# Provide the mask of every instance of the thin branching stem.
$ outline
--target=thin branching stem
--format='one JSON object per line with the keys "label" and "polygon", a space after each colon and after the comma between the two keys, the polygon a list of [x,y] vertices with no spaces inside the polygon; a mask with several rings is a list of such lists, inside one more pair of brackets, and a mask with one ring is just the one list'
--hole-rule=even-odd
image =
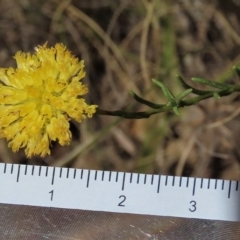
{"label": "thin branching stem", "polygon": [[[177,103],[173,101],[169,101],[166,105],[160,105],[154,104],[160,108],[153,109],[153,110],[137,112],[130,112],[123,110],[119,110],[113,111],[105,110],[98,108],[96,114],[101,115],[116,116],[129,119],[137,119],[148,118],[152,115],[164,112],[173,111],[176,113],[175,109],[182,108],[188,106],[195,105],[204,100],[209,98],[216,97],[216,95],[218,99],[224,96],[227,96],[235,92],[240,92],[240,85],[228,85],[228,87],[227,88],[216,91],[208,91],[204,94],[199,95],[185,100],[181,100],[177,102]],[[142,98],[140,102],[141,103],[145,103]],[[139,99],[135,97],[135,101]],[[175,97],[173,96],[171,95],[171,97]],[[189,85],[186,86],[189,87]]]}

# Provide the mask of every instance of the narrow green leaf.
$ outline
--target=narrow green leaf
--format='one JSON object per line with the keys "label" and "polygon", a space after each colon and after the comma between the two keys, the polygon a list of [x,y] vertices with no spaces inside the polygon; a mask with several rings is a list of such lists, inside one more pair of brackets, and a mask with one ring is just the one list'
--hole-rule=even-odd
{"label": "narrow green leaf", "polygon": [[174,108],[173,106],[173,111],[176,115],[180,115],[179,110],[178,112],[178,107],[176,105]]}
{"label": "narrow green leaf", "polygon": [[191,78],[192,81],[201,83],[205,85],[211,86],[212,87],[217,88],[222,90],[230,87],[230,85],[228,84],[218,82],[209,80],[207,79],[195,77]]}
{"label": "narrow green leaf", "polygon": [[184,98],[191,93],[192,93],[192,89],[187,89],[177,95],[176,98],[177,103],[178,103]]}
{"label": "narrow green leaf", "polygon": [[146,100],[140,97],[135,93],[133,91],[129,91],[130,94],[134,99],[142,104],[146,105],[154,109],[158,109],[163,106],[165,105],[160,104],[156,104]]}
{"label": "narrow green leaf", "polygon": [[240,78],[240,67],[236,66],[234,66],[233,69],[239,78]]}
{"label": "narrow green leaf", "polygon": [[180,82],[182,86],[186,89],[190,89],[190,88],[192,89],[192,93],[196,94],[197,95],[203,95],[207,93],[210,93],[210,91],[199,90],[187,84],[180,75],[176,75],[177,78]]}
{"label": "narrow green leaf", "polygon": [[213,95],[215,99],[219,100],[221,97],[219,94],[220,93],[214,92]]}
{"label": "narrow green leaf", "polygon": [[155,79],[152,79],[153,82],[162,89],[164,95],[168,100],[169,101],[168,105],[177,105],[176,99],[175,98],[171,91],[170,91],[166,85],[159,81]]}

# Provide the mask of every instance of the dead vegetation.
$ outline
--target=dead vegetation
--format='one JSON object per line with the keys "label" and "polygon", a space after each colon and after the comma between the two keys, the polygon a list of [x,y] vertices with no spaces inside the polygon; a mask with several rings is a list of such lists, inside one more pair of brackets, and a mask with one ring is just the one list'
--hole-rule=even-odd
{"label": "dead vegetation", "polygon": [[[235,82],[239,81],[230,70],[232,66],[240,63],[240,6],[237,1],[166,1],[148,0],[136,1],[124,0],[120,1],[96,0],[87,1],[53,0],[44,1],[36,0],[0,0],[0,67],[14,66],[13,54],[19,50],[32,52],[35,46],[48,42],[50,46],[61,41],[77,56],[85,61],[87,74],[85,81],[90,87],[89,101],[109,110],[125,109],[138,111],[145,110],[130,97],[127,90],[132,90],[145,98],[158,103],[163,102],[162,94],[157,87],[152,84],[151,78],[160,79],[175,92],[181,88],[174,76],[178,73],[186,79],[196,76],[222,81]],[[72,121],[71,126],[73,137],[72,145],[62,148],[57,143],[52,143],[52,155],[44,159],[38,158],[26,159],[23,151],[13,154],[3,139],[0,143],[0,157],[2,162],[48,165],[133,172],[156,173],[188,176],[239,179],[240,165],[240,151],[238,145],[240,129],[239,98],[237,94],[218,100],[213,99],[207,100],[198,105],[181,110],[181,116],[176,116],[172,113],[160,114],[144,120],[128,120],[105,116],[97,116],[80,124]]]}

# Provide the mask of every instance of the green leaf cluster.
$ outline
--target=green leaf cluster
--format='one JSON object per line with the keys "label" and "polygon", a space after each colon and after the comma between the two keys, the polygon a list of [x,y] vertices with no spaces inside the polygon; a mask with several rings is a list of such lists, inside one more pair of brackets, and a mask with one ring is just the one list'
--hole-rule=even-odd
{"label": "green leaf cluster", "polygon": [[[165,84],[155,79],[151,79],[161,90],[167,101],[166,104],[153,103],[139,96],[135,93],[133,91],[129,91],[130,95],[138,102],[151,108],[152,109],[148,111],[138,112],[127,112],[122,110],[112,111],[103,110],[99,108],[97,109],[97,113],[102,115],[106,115],[117,116],[126,118],[133,119],[147,118],[154,114],[157,114],[163,112],[172,111],[179,116],[179,108],[183,108],[183,107],[197,104],[201,101],[213,97],[219,99],[224,96],[230,95],[235,92],[240,92],[240,84],[234,84],[222,83],[215,81],[210,80],[203,78],[195,77],[191,78],[192,81],[203,85],[211,88],[208,90],[201,90],[191,86],[187,84],[185,80],[181,76],[177,75],[176,77],[181,84],[184,89],[183,91],[175,95],[172,92]],[[240,67],[234,65],[233,69],[240,79]]]}

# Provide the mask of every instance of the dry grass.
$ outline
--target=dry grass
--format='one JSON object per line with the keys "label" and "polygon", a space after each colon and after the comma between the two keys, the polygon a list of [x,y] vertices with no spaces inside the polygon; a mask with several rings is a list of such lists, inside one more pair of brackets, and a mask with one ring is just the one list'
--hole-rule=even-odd
{"label": "dry grass", "polygon": [[[186,80],[195,75],[221,81],[236,81],[229,68],[240,63],[240,7],[236,1],[206,1],[196,2],[188,1],[174,2],[151,0],[134,1],[126,0],[121,1],[95,0],[87,1],[51,0],[45,1],[15,0],[0,0],[0,67],[14,66],[12,57],[18,50],[33,51],[34,47],[47,41],[50,46],[61,41],[78,57],[85,60],[87,75],[85,79],[90,88],[89,101],[98,104],[102,109],[114,110],[126,108],[137,110],[145,110],[128,95],[128,90],[132,90],[150,100],[161,103],[163,99],[158,88],[152,84],[151,78],[159,79],[169,86],[176,93],[180,88],[174,76],[179,72]],[[105,116],[96,116],[92,119],[81,124],[72,122],[73,140],[71,146],[61,147],[53,142],[52,155],[44,159],[38,158],[26,159],[23,152],[13,154],[6,146],[6,141],[0,141],[0,157],[2,162],[49,165],[134,172],[158,173],[191,176],[239,179],[239,171],[240,153],[238,145],[240,128],[239,121],[239,97],[235,95],[218,101],[213,99],[181,111],[181,116],[177,117],[171,113],[154,116],[146,120],[128,120]]]}

